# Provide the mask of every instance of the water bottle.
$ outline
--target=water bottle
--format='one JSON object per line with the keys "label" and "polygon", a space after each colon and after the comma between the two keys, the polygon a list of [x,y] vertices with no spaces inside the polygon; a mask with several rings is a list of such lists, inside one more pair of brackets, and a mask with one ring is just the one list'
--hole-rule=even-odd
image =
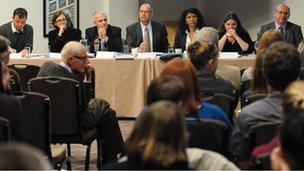
{"label": "water bottle", "polygon": [[97,53],[98,49],[99,51],[100,42],[98,38],[97,37],[94,41],[94,53]]}

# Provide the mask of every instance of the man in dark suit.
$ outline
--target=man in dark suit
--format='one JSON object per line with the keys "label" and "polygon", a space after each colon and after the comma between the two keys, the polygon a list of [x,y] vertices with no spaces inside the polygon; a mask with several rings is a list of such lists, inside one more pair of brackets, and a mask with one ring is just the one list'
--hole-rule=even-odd
{"label": "man in dark suit", "polygon": [[61,53],[62,57],[62,61],[58,64],[53,62],[48,62],[44,63],[39,72],[37,77],[42,77],[53,76],[69,78],[77,80],[80,84],[81,90],[81,108],[82,106],[81,115],[81,125],[82,131],[89,131],[96,128],[105,146],[106,162],[111,162],[116,161],[117,157],[115,156],[119,153],[123,151],[123,146],[124,144],[121,132],[118,123],[115,111],[111,109],[110,104],[103,99],[95,98],[90,99],[90,93],[86,93],[85,84],[84,82],[88,82],[90,77],[89,71],[91,71],[91,67],[88,59],[86,49],[81,43],[73,41],[69,41],[63,48]]}
{"label": "man in dark suit", "polygon": [[139,52],[167,52],[168,48],[167,30],[164,24],[159,23],[155,21],[151,21],[152,15],[153,14],[152,7],[148,4],[143,4],[140,6],[139,15],[139,19],[140,21],[131,25],[126,28],[126,40],[127,44],[131,47],[138,47]]}
{"label": "man in dark suit", "polygon": [[281,32],[283,35],[285,42],[292,44],[296,47],[298,47],[299,44],[303,39],[302,31],[300,26],[290,22],[286,20],[288,20],[290,16],[290,9],[287,5],[283,4],[281,4],[277,6],[275,12],[274,11],[275,21],[272,22],[261,26],[260,32],[258,34],[257,41],[259,41],[264,32],[265,32],[270,29],[275,29]]}
{"label": "man in dark suit", "polygon": [[93,53],[94,51],[94,43],[95,39],[98,39],[100,43],[98,50],[102,50],[113,51],[121,52],[123,50],[122,49],[121,28],[108,24],[108,19],[106,14],[102,12],[96,12],[94,15],[94,21],[93,19],[94,27],[87,28],[85,31],[85,37],[88,41],[88,43],[90,47],[90,52]]}

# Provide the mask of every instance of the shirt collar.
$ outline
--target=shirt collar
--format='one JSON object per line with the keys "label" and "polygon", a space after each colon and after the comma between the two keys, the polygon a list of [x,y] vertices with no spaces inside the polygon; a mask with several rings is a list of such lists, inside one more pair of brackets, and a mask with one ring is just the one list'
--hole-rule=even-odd
{"label": "shirt collar", "polygon": [[12,30],[13,33],[17,32],[18,33],[22,33],[23,31],[23,27],[21,31],[19,31],[14,27],[13,22],[11,22],[11,26]]}
{"label": "shirt collar", "polygon": [[66,69],[71,73],[73,73],[72,69],[64,62],[60,62],[59,65],[60,65]]}
{"label": "shirt collar", "polygon": [[[194,33],[196,35],[199,31],[199,29],[197,27]],[[186,28],[185,32],[188,36],[189,33],[188,28],[187,30]]]}
{"label": "shirt collar", "polygon": [[145,29],[147,26],[150,31],[152,27],[151,26],[151,22],[148,22],[150,23],[146,26],[141,22],[140,22],[142,30],[146,30]]}
{"label": "shirt collar", "polygon": [[286,23],[283,25],[279,25],[276,21],[275,23],[275,27],[278,31],[280,27],[283,27],[284,31],[286,28]]}

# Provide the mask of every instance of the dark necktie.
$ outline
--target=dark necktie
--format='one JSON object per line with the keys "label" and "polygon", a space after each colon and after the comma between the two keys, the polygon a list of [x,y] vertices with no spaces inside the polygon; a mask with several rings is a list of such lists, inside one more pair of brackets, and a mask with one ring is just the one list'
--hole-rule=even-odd
{"label": "dark necktie", "polygon": [[280,31],[283,36],[284,34],[284,29],[281,25],[279,28],[279,32]]}

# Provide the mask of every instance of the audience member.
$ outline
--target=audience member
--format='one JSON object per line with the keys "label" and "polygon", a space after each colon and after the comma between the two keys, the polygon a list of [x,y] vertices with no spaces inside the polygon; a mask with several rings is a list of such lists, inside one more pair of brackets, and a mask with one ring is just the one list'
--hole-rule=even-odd
{"label": "audience member", "polygon": [[220,39],[219,42],[219,47],[220,51],[225,52],[239,52],[243,54],[244,53],[248,54],[253,52],[254,50],[254,45],[250,36],[247,31],[243,28],[239,19],[237,15],[233,12],[228,12],[225,16],[218,30]]}
{"label": "audience member", "polygon": [[304,150],[303,152],[304,146],[304,109],[300,109],[295,111],[291,114],[287,116],[284,120],[279,133],[279,142],[280,140],[279,146],[274,149],[271,154],[272,169],[277,170],[304,170]]}
{"label": "audience member", "polygon": [[[240,85],[240,80],[241,74],[240,76],[240,71],[239,67],[232,66],[219,63],[216,70],[215,74],[227,80],[230,80],[231,82],[237,90],[239,89]],[[218,49],[219,48],[218,41],[219,43],[219,38],[218,31],[212,27],[203,27],[198,33],[195,37],[195,41],[201,41],[206,42],[213,45]]]}
{"label": "audience member", "polygon": [[239,116],[236,120],[233,128],[231,137],[230,142],[230,149],[234,156],[238,159],[240,167],[245,170],[248,166],[248,159],[250,158],[250,154],[252,146],[250,144],[252,143],[251,130],[252,126],[260,123],[269,122],[281,121],[282,117],[280,114],[282,99],[282,93],[289,84],[294,81],[298,79],[300,69],[300,65],[299,54],[295,48],[291,45],[281,42],[277,42],[270,46],[268,50],[261,55],[264,55],[262,65],[262,70],[266,78],[270,91],[266,98],[257,101],[243,108]]}
{"label": "audience member", "polygon": [[282,33],[285,42],[292,44],[297,48],[299,44],[303,39],[302,31],[300,26],[288,21],[288,20],[290,16],[290,8],[285,4],[279,4],[276,8],[274,12],[275,21],[272,22],[261,26],[260,32],[258,33],[257,38],[258,43],[260,39],[264,32],[265,32],[270,29],[275,29]]}
{"label": "audience member", "polygon": [[21,121],[22,113],[22,109],[21,102],[15,96],[11,95],[10,81],[9,70],[7,66],[0,59],[0,72],[1,70],[0,77],[0,116],[5,118],[9,120],[11,125],[12,131],[12,138],[14,139],[19,136],[18,130],[20,119]]}
{"label": "audience member", "polygon": [[125,148],[126,154],[128,158],[127,161],[108,166],[102,169],[120,169],[143,170],[147,169],[158,170],[165,170],[169,169],[180,170],[178,169],[187,170],[188,168],[188,161],[186,152],[187,140],[186,128],[183,115],[181,114],[178,106],[172,102],[166,101],[160,101],[150,105],[140,118],[138,118],[130,135],[126,142]]}
{"label": "audience member", "polygon": [[50,31],[48,35],[49,44],[50,48],[50,52],[61,52],[62,49],[64,45],[70,41],[77,41],[81,40],[81,30],[73,28],[74,27],[69,27],[68,23],[67,14],[62,11],[57,11],[53,16],[52,23],[55,28],[55,29]]}
{"label": "audience member", "polygon": [[[16,71],[13,69],[9,69],[10,78],[11,80],[11,85],[10,83],[11,89],[13,94],[17,94],[21,92],[20,78]],[[2,60],[6,66],[9,62],[10,56],[10,53],[9,48],[7,43],[4,39],[0,38],[0,60]]]}
{"label": "audience member", "polygon": [[12,143],[8,144],[1,144],[0,149],[0,169],[3,170],[52,170],[52,167],[50,163],[47,159],[42,152],[33,147],[23,144]]}
{"label": "audience member", "polygon": [[33,29],[31,25],[27,24],[26,23],[27,18],[28,14],[27,11],[23,8],[18,8],[14,10],[13,15],[12,21],[2,25],[0,28],[0,34],[10,40],[10,51],[13,52],[19,52],[23,55],[28,54],[31,52],[26,48],[29,47],[32,51],[33,47]]}
{"label": "audience member", "polygon": [[135,23],[131,25],[126,28],[126,41],[129,46],[134,47],[138,47],[140,52],[167,52],[168,50],[168,44],[167,33],[165,25],[152,20],[153,12],[152,7],[148,4],[143,4],[140,6],[139,13],[139,19],[140,21]]}
{"label": "audience member", "polygon": [[162,76],[169,75],[178,76],[184,82],[185,88],[185,95],[181,103],[181,109],[182,113],[186,115],[186,117],[198,118],[203,119],[211,119],[218,120],[224,123],[229,127],[232,126],[230,122],[227,115],[217,106],[206,102],[201,103],[201,99],[199,93],[199,83],[196,71],[192,64],[187,60],[177,59],[173,59],[166,64],[163,69],[160,75]]}
{"label": "audience member", "polygon": [[69,78],[77,80],[81,85],[80,85],[82,92],[81,97],[82,114],[83,116],[81,120],[82,130],[85,131],[91,130],[97,128],[99,134],[104,143],[107,155],[110,161],[115,161],[117,154],[123,151],[123,141],[122,137],[116,116],[115,111],[111,109],[110,104],[104,100],[100,99],[91,99],[87,104],[85,99],[89,99],[92,97],[83,97],[89,94],[84,93],[85,86],[83,86],[84,78],[88,81],[87,79],[91,68],[90,63],[88,59],[86,49],[81,43],[72,41],[66,44],[63,48],[61,53],[62,61],[58,64],[51,62],[46,62],[41,68],[38,74],[39,77],[56,76]]}
{"label": "audience member", "polygon": [[304,41],[302,41],[299,43],[298,50],[300,54],[301,66],[302,69],[304,66]]}
{"label": "audience member", "polygon": [[[299,109],[303,109],[304,111],[304,102],[303,104],[304,98],[304,82],[302,81],[295,81],[288,86],[283,95],[282,106],[282,113],[283,119],[290,115],[291,115],[296,112],[295,111]],[[268,154],[276,147],[279,145],[278,137],[275,137],[272,141],[264,145],[262,145],[257,147],[252,151],[252,155],[253,159],[257,159],[258,157],[263,155]]]}
{"label": "audience member", "polygon": [[174,48],[181,48],[183,51],[186,50],[189,45],[193,42],[195,37],[198,33],[201,28],[205,26],[204,18],[203,17],[201,13],[198,9],[194,7],[190,7],[190,8],[185,9],[182,13],[179,20],[177,32],[175,37]]}
{"label": "audience member", "polygon": [[218,62],[218,50],[215,45],[211,45],[205,42],[197,42],[199,41],[195,42],[189,46],[187,51],[189,54],[190,60],[196,69],[198,73],[198,77],[200,86],[200,90],[199,90],[201,97],[203,97],[207,95],[213,95],[217,93],[225,94],[235,98],[235,104],[237,103],[238,99],[238,95],[236,90],[230,81],[223,79],[218,77],[214,74],[217,68]]}
{"label": "audience member", "polygon": [[95,50],[99,50],[116,51],[121,53],[122,49],[121,28],[108,24],[108,18],[106,13],[102,12],[96,12],[94,15],[93,24],[94,22],[94,27],[87,28],[85,31],[85,37],[87,40],[90,47],[90,52],[93,53],[95,49],[94,46],[94,42],[97,38],[99,42],[99,49]]}

